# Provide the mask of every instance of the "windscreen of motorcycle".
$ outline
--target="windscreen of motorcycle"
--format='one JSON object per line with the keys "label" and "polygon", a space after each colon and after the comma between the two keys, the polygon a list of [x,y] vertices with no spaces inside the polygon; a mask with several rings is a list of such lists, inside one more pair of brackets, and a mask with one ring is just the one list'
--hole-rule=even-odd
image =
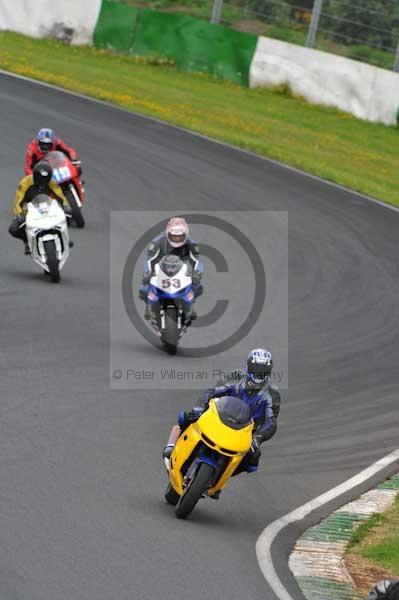
{"label": "windscreen of motorcycle", "polygon": [[72,175],[70,168],[68,164],[68,159],[62,152],[58,151],[52,151],[46,155],[45,159],[49,162],[53,170],[53,174],[52,178],[56,183],[60,184],[71,179]]}
{"label": "windscreen of motorcycle", "polygon": [[233,429],[239,430],[244,428],[250,424],[252,420],[251,413],[249,405],[244,402],[240,399],[236,397],[225,396],[220,398],[215,399],[215,405],[217,409],[219,417],[224,424]]}
{"label": "windscreen of motorcycle", "polygon": [[45,161],[46,159],[50,164],[53,169],[57,168],[62,167],[64,166],[67,160],[67,158],[62,152],[58,151],[51,151],[53,152],[49,152],[45,157]]}
{"label": "windscreen of motorcycle", "polygon": [[192,283],[191,274],[187,268],[187,263],[185,263],[178,257],[174,255],[167,255],[159,263],[155,265],[155,273],[151,279],[151,285],[162,290],[163,293],[173,296],[185,289]]}
{"label": "windscreen of motorcycle", "polygon": [[40,194],[33,199],[32,198],[31,204],[38,210],[40,214],[46,214],[48,213],[52,203],[52,199],[48,196],[45,194]]}
{"label": "windscreen of motorcycle", "polygon": [[170,277],[174,277],[181,269],[183,265],[183,261],[179,257],[175,255],[167,255],[161,259],[160,263],[160,267],[164,273]]}

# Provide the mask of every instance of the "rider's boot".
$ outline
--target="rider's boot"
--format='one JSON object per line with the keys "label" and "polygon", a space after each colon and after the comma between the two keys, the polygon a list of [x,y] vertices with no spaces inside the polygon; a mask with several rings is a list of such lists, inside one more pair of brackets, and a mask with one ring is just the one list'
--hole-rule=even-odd
{"label": "rider's boot", "polygon": [[30,255],[31,253],[31,252],[28,242],[24,242],[24,254],[26,255]]}
{"label": "rider's boot", "polygon": [[221,490],[216,491],[213,495],[209,495],[209,498],[216,500],[218,500],[220,498]]}
{"label": "rider's boot", "polygon": [[171,444],[167,444],[164,448],[162,454],[162,456],[165,468],[166,468],[167,472],[169,472],[170,468],[170,457],[173,451],[174,447],[175,446]]}
{"label": "rider's boot", "polygon": [[148,303],[146,303],[145,311],[144,316],[145,320],[149,321],[151,318],[151,313],[150,308]]}
{"label": "rider's boot", "polygon": [[163,450],[162,455],[165,466],[169,472],[170,457],[172,453],[177,440],[181,433],[181,428],[177,425],[173,426],[167,443]]}
{"label": "rider's boot", "polygon": [[175,445],[169,444],[167,444],[164,448],[162,454],[163,459],[170,459],[174,446]]}

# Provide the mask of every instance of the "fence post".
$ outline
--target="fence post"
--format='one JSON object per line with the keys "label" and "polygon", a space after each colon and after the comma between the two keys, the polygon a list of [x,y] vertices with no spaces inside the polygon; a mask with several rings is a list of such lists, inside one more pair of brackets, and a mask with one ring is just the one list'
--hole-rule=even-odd
{"label": "fence post", "polygon": [[397,48],[396,50],[395,61],[393,69],[395,72],[399,72],[399,40],[398,42]]}
{"label": "fence post", "polygon": [[323,0],[314,0],[314,3],[312,12],[312,16],[307,38],[306,45],[307,47],[312,48],[314,47],[316,37],[321,13],[323,4]]}
{"label": "fence post", "polygon": [[221,19],[221,15],[223,6],[223,0],[214,0],[213,10],[211,19],[211,23],[215,24],[219,24]]}

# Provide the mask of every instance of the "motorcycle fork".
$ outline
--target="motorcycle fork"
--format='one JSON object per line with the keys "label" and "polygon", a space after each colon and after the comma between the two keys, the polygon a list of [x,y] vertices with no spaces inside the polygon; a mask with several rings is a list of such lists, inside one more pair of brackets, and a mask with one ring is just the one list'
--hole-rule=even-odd
{"label": "motorcycle fork", "polygon": [[186,488],[194,476],[201,462],[206,462],[214,467],[215,471],[214,478],[210,487],[214,487],[226,468],[228,459],[225,457],[214,452],[204,444],[201,444],[197,451],[197,455],[188,468],[183,481],[183,487]]}
{"label": "motorcycle fork", "polygon": [[82,202],[79,194],[76,188],[75,184],[69,182],[68,187],[70,191],[73,195],[79,207],[82,208]]}
{"label": "motorcycle fork", "polygon": [[[174,306],[177,310],[177,327],[179,332],[180,332],[182,328],[182,323],[183,311],[180,303],[178,304],[174,304]],[[160,311],[161,326],[161,330],[165,330],[165,309],[163,306]]]}

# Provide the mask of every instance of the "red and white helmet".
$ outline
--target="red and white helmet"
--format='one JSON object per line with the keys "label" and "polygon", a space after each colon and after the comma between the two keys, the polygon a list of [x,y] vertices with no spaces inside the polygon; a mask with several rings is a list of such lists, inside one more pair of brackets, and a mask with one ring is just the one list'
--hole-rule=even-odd
{"label": "red and white helmet", "polygon": [[185,219],[180,217],[175,217],[170,219],[167,225],[166,229],[166,233],[167,239],[169,243],[173,248],[177,248],[181,247],[186,243],[188,236],[189,232],[189,228]]}

